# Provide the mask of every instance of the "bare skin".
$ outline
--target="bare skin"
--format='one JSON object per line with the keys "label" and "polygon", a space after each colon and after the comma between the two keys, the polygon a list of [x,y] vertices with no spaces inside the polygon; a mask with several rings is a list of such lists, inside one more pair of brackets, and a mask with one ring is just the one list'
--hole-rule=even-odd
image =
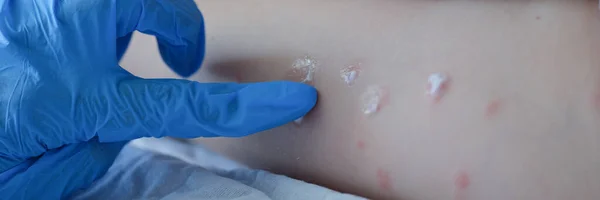
{"label": "bare skin", "polygon": [[[221,138],[195,140],[246,164],[326,186],[333,189],[376,199],[450,199],[463,200],[600,199],[600,49],[600,15],[596,1],[481,1],[477,2],[423,1],[316,1],[297,0],[279,1],[267,0],[233,1],[213,0],[197,2],[205,16],[207,35],[207,57],[202,69],[193,79],[204,82],[229,81],[250,82],[298,78],[289,76],[294,60],[308,54],[318,61],[319,66],[313,83],[320,93],[318,105],[299,126],[292,124],[244,138],[232,139]],[[151,38],[136,35],[122,65],[135,74],[146,77],[175,77],[161,62]],[[375,84],[389,91],[389,101],[372,116],[366,117],[361,110],[361,94]],[[425,93],[428,75],[444,71],[451,79],[447,91],[437,102]],[[350,88],[340,77],[340,69],[360,63],[362,72]]]}

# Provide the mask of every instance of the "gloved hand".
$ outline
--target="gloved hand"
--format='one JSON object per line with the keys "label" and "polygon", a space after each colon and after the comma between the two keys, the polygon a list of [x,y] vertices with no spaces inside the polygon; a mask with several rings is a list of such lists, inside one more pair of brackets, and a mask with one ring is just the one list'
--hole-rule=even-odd
{"label": "gloved hand", "polygon": [[139,137],[157,137],[170,136],[183,138],[223,136],[239,137],[285,124],[306,114],[316,103],[316,90],[308,85],[283,81],[248,84],[205,84],[184,80],[158,79],[151,80],[135,77],[120,67],[118,62],[127,47],[133,31],[137,30],[157,37],[162,58],[176,72],[182,76],[189,76],[199,68],[204,54],[204,30],[202,17],[193,0],[0,0],[0,199],[55,199],[66,198],[74,191],[85,187],[104,174],[126,142]]}

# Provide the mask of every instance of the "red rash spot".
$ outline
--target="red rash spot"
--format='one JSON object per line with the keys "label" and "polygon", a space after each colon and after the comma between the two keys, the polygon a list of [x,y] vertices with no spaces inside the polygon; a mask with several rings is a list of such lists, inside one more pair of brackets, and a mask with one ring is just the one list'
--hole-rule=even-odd
{"label": "red rash spot", "polygon": [[534,19],[539,20],[542,18],[540,16],[535,16],[537,17]]}
{"label": "red rash spot", "polygon": [[457,176],[455,180],[455,187],[459,190],[463,190],[467,188],[470,184],[470,179],[467,173],[465,172],[460,172]]}
{"label": "red rash spot", "polygon": [[494,116],[498,111],[501,105],[501,102],[498,100],[494,100],[490,102],[489,102],[487,106],[486,107],[485,116],[488,117]]}
{"label": "red rash spot", "polygon": [[382,169],[378,169],[377,172],[377,176],[378,184],[380,188],[386,191],[391,191],[392,187],[391,179],[388,171]]}
{"label": "red rash spot", "polygon": [[365,146],[365,142],[363,141],[358,141],[356,145],[358,149],[363,150],[364,150]]}

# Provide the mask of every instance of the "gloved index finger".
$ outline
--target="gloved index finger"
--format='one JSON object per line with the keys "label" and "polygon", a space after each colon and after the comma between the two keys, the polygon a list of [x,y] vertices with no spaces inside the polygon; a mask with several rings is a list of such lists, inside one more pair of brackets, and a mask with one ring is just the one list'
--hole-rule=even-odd
{"label": "gloved index finger", "polygon": [[122,37],[127,35],[136,30],[156,37],[161,55],[166,64],[178,74],[181,76],[186,77],[191,75],[198,70],[204,57],[205,47],[205,34],[203,17],[197,6],[193,0],[123,0],[116,1],[117,25],[117,37]]}
{"label": "gloved index finger", "polygon": [[317,93],[315,88],[306,84],[284,81],[277,81],[246,84],[226,83],[200,83],[186,80],[166,79],[134,79],[121,81],[119,86],[121,94],[112,98],[119,109],[115,109],[107,113],[110,123],[105,123],[95,133],[101,142],[111,142],[131,140],[142,137],[160,137],[169,136],[181,138],[210,137],[220,136],[229,137],[239,137],[280,126],[303,116],[313,108],[317,100]]}

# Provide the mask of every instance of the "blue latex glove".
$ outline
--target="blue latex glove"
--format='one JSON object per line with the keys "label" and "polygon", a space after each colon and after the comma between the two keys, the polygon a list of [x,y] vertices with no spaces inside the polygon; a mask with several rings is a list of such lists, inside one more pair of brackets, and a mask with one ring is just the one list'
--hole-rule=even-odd
{"label": "blue latex glove", "polygon": [[205,84],[184,80],[160,79],[149,80],[135,77],[120,67],[118,61],[127,48],[132,32],[136,30],[156,36],[163,59],[179,75],[188,76],[198,70],[204,55],[204,30],[202,17],[193,0],[0,0],[0,199],[56,199],[65,198],[74,191],[85,187],[104,174],[126,142],[139,137],[157,137],[170,136],[183,138],[223,136],[238,137],[279,126],[305,115],[316,103],[316,90],[308,85],[284,81],[249,84]]}

